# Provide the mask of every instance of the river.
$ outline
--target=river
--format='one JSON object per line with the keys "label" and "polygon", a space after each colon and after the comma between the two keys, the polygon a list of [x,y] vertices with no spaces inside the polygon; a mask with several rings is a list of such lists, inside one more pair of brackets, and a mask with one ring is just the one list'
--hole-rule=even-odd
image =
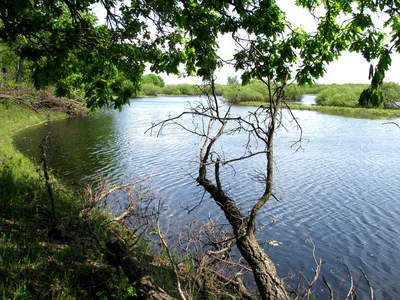
{"label": "river", "polygon": [[[400,141],[400,131],[395,125],[383,124],[385,120],[358,119],[323,114],[311,111],[294,111],[303,129],[303,149],[295,152],[291,145],[299,138],[299,131],[289,121],[277,132],[275,154],[275,193],[281,200],[269,202],[259,215],[259,226],[267,225],[273,220],[277,222],[258,233],[268,253],[276,263],[279,274],[284,277],[289,272],[303,268],[309,276],[313,265],[311,246],[303,241],[310,236],[316,245],[317,258],[323,258],[326,262],[323,266],[323,272],[340,300],[349,281],[340,259],[350,267],[356,281],[360,276],[359,266],[367,273],[375,292],[376,299],[396,299],[400,293],[400,161],[399,157]],[[158,97],[132,100],[121,112],[109,110],[87,117],[66,119],[27,129],[18,133],[15,138],[15,144],[25,154],[33,158],[40,159],[40,141],[50,132],[49,164],[64,181],[74,184],[90,182],[100,175],[115,182],[126,181],[153,173],[149,183],[164,197],[169,209],[170,222],[178,232],[180,226],[194,215],[198,218],[206,218],[210,212],[215,215],[219,208],[207,198],[190,216],[182,207],[192,207],[199,202],[203,194],[191,176],[196,176],[196,162],[200,146],[198,137],[190,134],[178,126],[165,127],[160,135],[144,133],[152,123],[180,113],[186,108],[189,102],[197,101],[197,97]],[[254,177],[263,170],[264,164],[260,156],[224,169],[223,185],[229,188],[229,194],[238,200],[244,210],[248,210],[263,189]],[[245,139],[235,134],[223,145],[228,153],[241,153]],[[360,285],[359,296],[362,300],[367,294],[367,286],[363,281]],[[243,114],[252,109],[248,107],[234,107],[234,113]],[[326,297],[326,287],[320,284],[316,293]],[[268,245],[269,240],[278,240],[279,246]],[[192,123],[192,118],[181,120],[189,127]]]}

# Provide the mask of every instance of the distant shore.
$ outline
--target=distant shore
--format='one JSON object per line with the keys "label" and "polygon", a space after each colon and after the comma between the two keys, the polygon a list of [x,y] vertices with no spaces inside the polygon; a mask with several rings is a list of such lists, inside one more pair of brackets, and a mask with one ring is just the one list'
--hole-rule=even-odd
{"label": "distant shore", "polygon": [[[390,109],[370,108],[348,107],[330,106],[312,105],[296,104],[290,103],[288,105],[290,109],[295,110],[304,110],[321,112],[322,113],[342,115],[352,117],[372,118],[381,117],[388,117],[393,118],[400,117],[400,109]],[[253,102],[241,102],[236,105],[243,106],[258,106],[265,105],[265,102],[251,101]],[[284,105],[283,108],[287,108]]]}

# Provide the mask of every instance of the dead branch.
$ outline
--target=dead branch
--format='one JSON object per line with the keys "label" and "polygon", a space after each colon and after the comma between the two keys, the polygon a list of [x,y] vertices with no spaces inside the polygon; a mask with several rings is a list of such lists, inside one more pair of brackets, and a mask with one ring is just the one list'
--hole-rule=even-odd
{"label": "dead branch", "polygon": [[48,164],[46,154],[47,141],[49,137],[49,135],[45,135],[47,136],[43,139],[40,147],[42,151],[43,171],[44,173],[46,186],[47,188],[51,203],[52,219],[54,223],[56,219],[55,204],[55,199],[53,190],[52,185],[48,171]]}
{"label": "dead branch", "polygon": [[[81,215],[86,215],[90,213],[94,208],[99,206],[102,202],[104,208],[106,206],[106,202],[104,200],[109,196],[116,192],[125,190],[127,196],[130,196],[135,187],[149,179],[152,175],[150,174],[143,179],[139,179],[135,181],[117,185],[109,187],[109,181],[104,181],[100,179],[95,190],[90,186],[86,186],[85,191],[87,201],[84,207],[81,211]],[[127,209],[119,216],[114,218],[114,221],[121,221],[129,217],[132,212],[132,208],[135,206],[136,202],[131,201],[129,204]],[[140,192],[144,192],[143,190]]]}
{"label": "dead branch", "polygon": [[362,268],[359,268],[359,269],[362,273],[368,285],[370,294],[370,300],[373,300],[374,298],[374,291],[366,274]]}
{"label": "dead branch", "polygon": [[165,250],[166,252],[172,268],[174,272],[177,286],[177,290],[179,295],[179,299],[183,300],[187,299],[181,287],[180,276],[175,260],[170,250],[170,248],[164,237],[164,235],[162,232],[159,217],[161,213],[160,208],[160,202],[159,200],[158,210],[157,217],[156,215],[157,220],[156,222],[157,230],[157,234],[160,240],[162,246]]}
{"label": "dead branch", "polygon": [[[215,277],[215,282],[218,282],[224,286],[230,286],[239,293],[240,297],[247,299],[255,299],[254,295],[246,288],[240,278],[252,270],[247,265],[243,264],[241,256],[235,259],[231,252],[235,242],[232,233],[219,220],[221,216],[214,218],[209,217],[209,220],[200,224],[195,220],[186,226],[179,236],[178,246],[185,253],[189,253],[192,261],[194,262],[195,272],[195,282],[200,290],[205,290],[209,293],[213,289],[207,285],[210,280],[210,276]],[[217,286],[213,287],[218,290],[223,290]],[[234,300],[238,296],[232,296]],[[216,290],[215,294],[221,293]]]}
{"label": "dead branch", "polygon": [[400,125],[395,122],[385,122],[383,123],[382,124],[382,125],[386,125],[391,124],[397,126],[400,130]]}
{"label": "dead branch", "polygon": [[356,291],[354,288],[354,281],[351,273],[350,270],[346,264],[342,262],[342,264],[345,268],[348,275],[349,276],[350,284],[349,290],[345,298],[345,300],[353,298],[353,294],[354,296]]}
{"label": "dead branch", "polygon": [[334,300],[334,295],[333,290],[331,286],[327,281],[325,277],[326,276],[321,277],[323,278],[323,281],[328,288],[330,293],[330,300]]}
{"label": "dead branch", "polygon": [[223,282],[228,286],[232,286],[238,290],[243,298],[244,299],[254,300],[257,299],[254,295],[250,293],[248,289],[245,286],[240,278],[229,278],[220,273],[217,272],[212,269],[207,269],[204,271],[208,272],[216,277]]}
{"label": "dead branch", "polygon": [[314,271],[314,275],[313,279],[307,288],[305,293],[307,298],[310,298],[312,293],[312,289],[320,275],[321,269],[323,262],[320,258],[319,262],[316,257],[316,249],[315,245],[310,237],[306,238],[306,242],[308,241],[312,246],[312,254],[314,262],[316,267]]}

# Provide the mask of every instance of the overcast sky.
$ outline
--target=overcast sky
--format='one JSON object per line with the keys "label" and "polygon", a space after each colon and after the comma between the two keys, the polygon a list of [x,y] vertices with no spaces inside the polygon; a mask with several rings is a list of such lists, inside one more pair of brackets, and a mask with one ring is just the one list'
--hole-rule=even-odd
{"label": "overcast sky", "polygon": [[[344,52],[340,59],[328,65],[326,75],[317,81],[319,83],[369,83],[368,77],[369,69],[369,65],[361,55],[356,53],[352,53]],[[312,32],[316,28],[314,19],[306,10],[296,6],[293,0],[277,0],[278,4],[286,14],[293,27],[297,27],[301,25],[308,32]],[[235,49],[235,44],[229,36],[221,36],[219,39],[219,46],[220,44],[219,54],[222,58],[227,59],[231,58]],[[400,54],[398,53],[392,55],[392,66],[386,74],[385,81],[400,83]],[[166,84],[189,83],[197,84],[201,83],[201,79],[194,77],[187,77],[163,74],[160,74],[163,78]],[[218,83],[226,83],[228,76],[236,75],[233,68],[225,66],[216,73]],[[98,16],[99,20],[104,19],[104,14],[96,7],[94,10]],[[379,18],[374,18],[375,22],[379,23]]]}

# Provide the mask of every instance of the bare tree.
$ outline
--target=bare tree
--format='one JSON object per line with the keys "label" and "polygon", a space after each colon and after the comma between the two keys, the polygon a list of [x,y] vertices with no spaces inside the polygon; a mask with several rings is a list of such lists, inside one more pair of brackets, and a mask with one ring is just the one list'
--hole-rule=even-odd
{"label": "bare tree", "polygon": [[[222,106],[215,93],[213,80],[210,84],[212,90],[204,102],[191,107],[189,111],[184,112],[177,116],[152,125],[151,129],[158,127],[160,131],[168,124],[177,124],[186,130],[201,137],[203,141],[199,157],[198,175],[196,179],[197,183],[206,190],[221,209],[232,228],[237,247],[252,270],[260,294],[263,299],[289,299],[285,289],[285,285],[277,274],[275,265],[260,245],[256,237],[256,221],[258,212],[271,198],[279,199],[274,195],[273,188],[274,160],[274,138],[275,132],[280,123],[280,109],[283,103],[283,91],[286,83],[280,84],[269,79],[258,78],[268,87],[269,95],[265,105],[259,107],[254,111],[245,116],[231,114],[231,107]],[[263,191],[248,213],[243,212],[235,199],[227,194],[220,177],[220,167],[229,164],[252,157],[258,155],[263,155],[266,161]],[[247,142],[241,155],[232,157],[226,157],[225,153],[217,151],[216,143],[225,135],[230,135],[243,132],[247,137]],[[189,128],[179,123],[178,119],[186,115],[198,116],[200,121],[198,125],[193,128]],[[255,144],[259,145],[257,150],[253,150]]]}

